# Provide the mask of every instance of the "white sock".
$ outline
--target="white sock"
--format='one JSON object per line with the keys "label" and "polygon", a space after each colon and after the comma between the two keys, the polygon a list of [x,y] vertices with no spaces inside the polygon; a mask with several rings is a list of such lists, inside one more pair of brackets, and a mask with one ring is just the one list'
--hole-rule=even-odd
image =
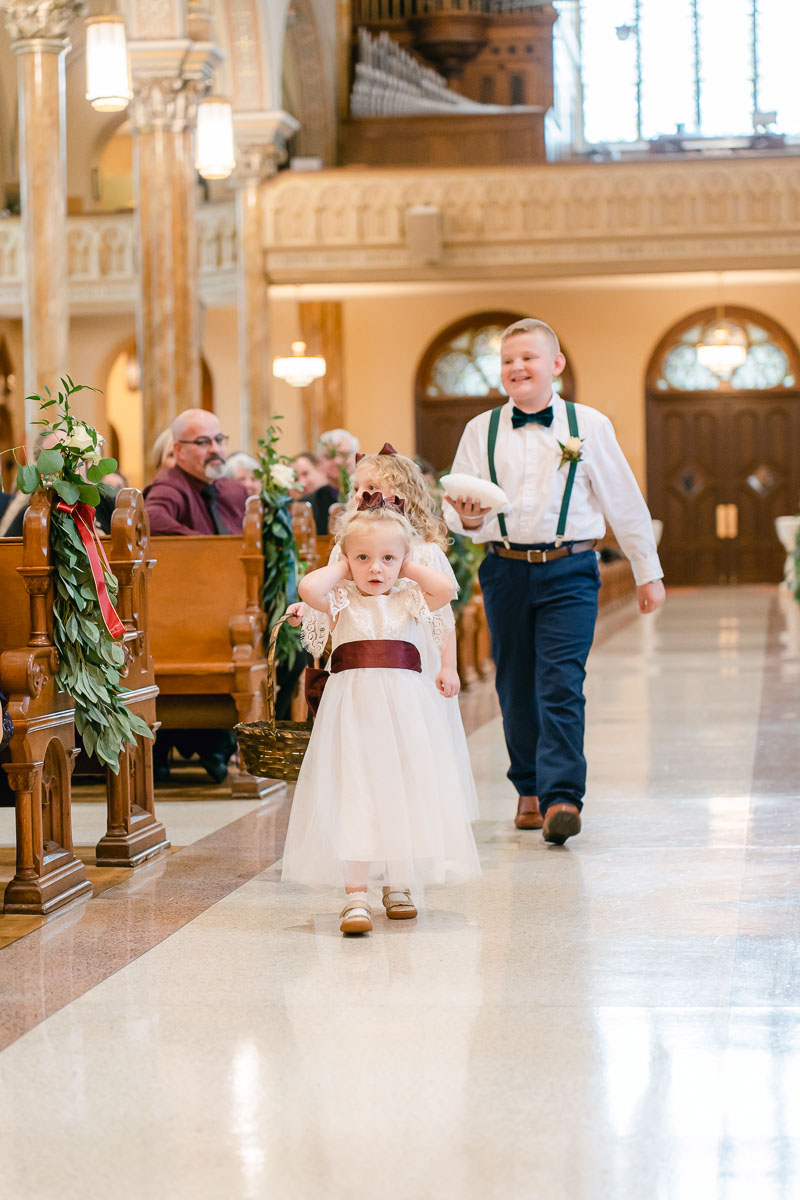
{"label": "white sock", "polygon": [[356,902],[360,904],[367,904],[368,896],[367,890],[366,889],[362,891],[352,891],[346,893],[346,903]]}

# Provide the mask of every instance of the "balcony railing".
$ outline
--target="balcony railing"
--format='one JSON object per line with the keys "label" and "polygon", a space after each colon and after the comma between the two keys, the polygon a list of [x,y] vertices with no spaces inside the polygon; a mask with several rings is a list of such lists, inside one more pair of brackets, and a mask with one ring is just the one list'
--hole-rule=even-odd
{"label": "balcony railing", "polygon": [[[134,307],[136,298],[134,217],[132,213],[67,217],[67,265],[71,307],[77,311],[101,305],[109,310],[128,311]],[[198,262],[201,295],[206,304],[235,303],[236,243],[235,207],[229,202],[198,208]],[[22,223],[19,218],[0,219],[0,313],[19,315],[21,308],[21,292],[24,270],[24,249]]]}
{"label": "balcony railing", "polygon": [[[547,276],[766,268],[793,266],[800,251],[800,156],[755,159],[617,164],[554,165],[490,169],[346,169],[307,173],[283,171],[265,188],[264,241],[269,278],[278,283],[315,282],[327,285],[361,281],[526,279]],[[73,311],[132,311],[136,300],[133,214],[69,217],[67,225],[70,302]],[[198,252],[201,298],[209,307],[236,303],[236,237],[234,204],[224,203],[198,209]],[[0,315],[21,315],[24,245],[20,219],[0,219]],[[419,256],[405,234],[405,211],[420,204],[428,207],[441,232],[441,250],[434,262]]]}

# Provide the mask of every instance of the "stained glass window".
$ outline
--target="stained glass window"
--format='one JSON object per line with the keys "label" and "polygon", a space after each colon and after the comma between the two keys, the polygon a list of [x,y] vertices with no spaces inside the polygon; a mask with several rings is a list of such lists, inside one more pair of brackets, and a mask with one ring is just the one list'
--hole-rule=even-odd
{"label": "stained glass window", "polygon": [[[430,369],[425,395],[429,399],[458,396],[475,397],[495,395],[503,396],[500,375],[500,341],[505,325],[490,324],[461,331],[452,337],[439,352]],[[560,393],[562,389],[562,379],[554,380],[553,390]]]}
{"label": "stained glass window", "polygon": [[746,361],[732,373],[730,380],[725,380],[697,361],[697,345],[708,322],[698,322],[682,332],[677,343],[670,347],[664,355],[656,385],[659,390],[698,391],[715,391],[723,387],[727,390],[764,390],[778,388],[794,388],[796,383],[787,352],[776,343],[767,330],[752,321],[734,319],[734,323],[744,331],[748,344]]}

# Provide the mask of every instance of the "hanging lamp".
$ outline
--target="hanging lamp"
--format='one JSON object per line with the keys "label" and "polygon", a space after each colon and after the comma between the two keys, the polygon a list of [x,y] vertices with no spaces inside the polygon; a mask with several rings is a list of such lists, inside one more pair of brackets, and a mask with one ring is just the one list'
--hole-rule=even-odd
{"label": "hanging lamp", "polygon": [[123,17],[115,14],[102,14],[89,17],[86,22],[86,98],[96,111],[105,113],[123,111],[133,97],[124,22]]}
{"label": "hanging lamp", "polygon": [[746,361],[748,350],[748,343],[745,331],[735,322],[722,316],[721,309],[716,319],[704,329],[696,349],[698,362],[723,379],[729,379],[735,370]]}
{"label": "hanging lamp", "polygon": [[306,344],[302,341],[294,341],[292,345],[292,357],[277,357],[273,363],[273,375],[294,387],[303,388],[326,374],[326,360],[320,356],[305,356]]}
{"label": "hanging lamp", "polygon": [[202,177],[208,180],[218,180],[228,178],[236,165],[232,106],[229,99],[218,96],[209,96],[200,101],[197,111],[197,123],[195,168]]}

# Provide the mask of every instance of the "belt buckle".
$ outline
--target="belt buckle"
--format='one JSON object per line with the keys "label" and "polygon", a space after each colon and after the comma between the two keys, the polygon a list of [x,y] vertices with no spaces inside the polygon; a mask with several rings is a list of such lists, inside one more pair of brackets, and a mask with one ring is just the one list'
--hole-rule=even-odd
{"label": "belt buckle", "polygon": [[[543,550],[529,549],[527,552],[527,560],[529,564],[540,562],[547,562],[547,551]],[[535,558],[530,555],[538,555],[541,557]]]}

